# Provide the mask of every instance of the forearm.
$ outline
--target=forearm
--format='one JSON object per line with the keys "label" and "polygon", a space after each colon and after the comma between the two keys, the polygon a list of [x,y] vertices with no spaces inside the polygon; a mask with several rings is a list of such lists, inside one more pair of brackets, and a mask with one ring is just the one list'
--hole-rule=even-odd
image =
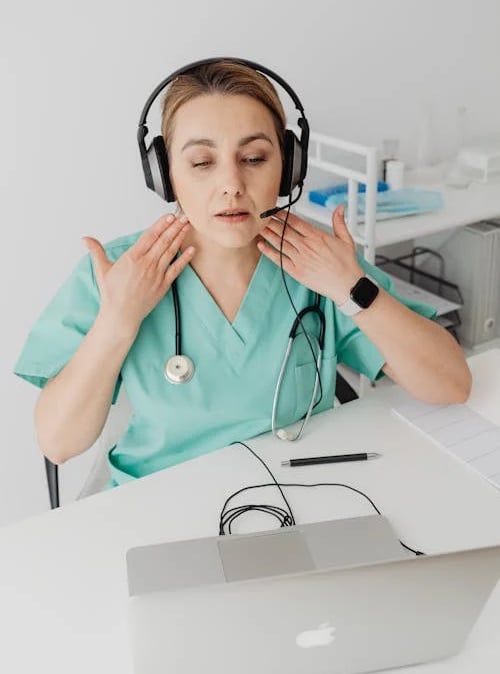
{"label": "forearm", "polygon": [[47,383],[40,395],[35,408],[35,421],[38,443],[43,454],[53,462],[59,464],[83,452],[93,445],[101,432],[109,412],[113,394],[121,367],[137,333],[137,329],[119,329],[113,317],[100,314],[73,357],[59,374]]}
{"label": "forearm", "polygon": [[360,328],[376,345],[386,360],[384,371],[416,398],[432,403],[462,403],[469,397],[471,383],[471,375],[462,350],[453,337],[438,324],[425,318],[409,309],[380,288],[379,294],[371,306],[354,317],[355,321]]}

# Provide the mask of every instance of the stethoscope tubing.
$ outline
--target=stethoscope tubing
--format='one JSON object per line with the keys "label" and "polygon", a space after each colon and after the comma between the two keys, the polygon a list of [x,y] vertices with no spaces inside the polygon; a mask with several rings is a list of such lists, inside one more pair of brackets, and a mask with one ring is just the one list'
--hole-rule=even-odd
{"label": "stethoscope tubing", "polygon": [[[273,399],[271,422],[272,433],[277,437],[293,441],[300,439],[314,407],[317,395],[324,344],[325,326],[325,316],[320,306],[320,295],[316,292],[314,304],[304,308],[297,315],[290,330],[288,343],[280,369]],[[315,365],[316,370],[313,391],[308,408],[298,432],[293,437],[288,431],[281,431],[276,428],[276,417],[282,383],[294,341],[297,336],[299,327],[303,327],[302,320],[308,313],[315,313],[319,319],[320,329],[318,337],[312,336],[318,350]],[[189,357],[182,355],[182,334],[180,304],[176,279],[171,286],[175,319],[175,355],[168,360],[164,368],[164,373],[167,380],[172,384],[186,383],[191,380],[194,373],[194,365]],[[180,369],[189,373],[183,378],[175,374]]]}

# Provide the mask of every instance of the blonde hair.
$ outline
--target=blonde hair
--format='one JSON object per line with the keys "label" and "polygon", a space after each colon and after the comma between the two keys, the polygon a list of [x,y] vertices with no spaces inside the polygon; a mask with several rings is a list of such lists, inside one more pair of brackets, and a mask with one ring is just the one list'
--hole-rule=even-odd
{"label": "blonde hair", "polygon": [[248,66],[232,61],[223,60],[202,65],[177,77],[170,85],[163,101],[161,131],[167,150],[170,146],[175,114],[182,105],[197,96],[216,93],[226,95],[247,95],[261,102],[271,113],[283,156],[283,152],[286,123],[286,116],[281,102],[274,86],[265,76]]}

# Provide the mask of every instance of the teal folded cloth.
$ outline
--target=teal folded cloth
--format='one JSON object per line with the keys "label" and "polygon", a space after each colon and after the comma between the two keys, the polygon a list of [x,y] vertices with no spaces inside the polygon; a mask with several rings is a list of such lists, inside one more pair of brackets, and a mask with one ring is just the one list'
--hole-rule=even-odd
{"label": "teal folded cloth", "polygon": [[[443,196],[441,192],[416,188],[405,188],[403,189],[386,191],[377,193],[377,204],[376,213],[377,219],[384,219],[416,214],[442,209],[444,206]],[[325,201],[325,207],[332,210],[341,205],[347,205],[347,194],[333,194]],[[365,213],[366,199],[366,194],[358,194],[357,200],[358,206],[358,220],[363,221]],[[347,211],[345,216],[348,217]]]}

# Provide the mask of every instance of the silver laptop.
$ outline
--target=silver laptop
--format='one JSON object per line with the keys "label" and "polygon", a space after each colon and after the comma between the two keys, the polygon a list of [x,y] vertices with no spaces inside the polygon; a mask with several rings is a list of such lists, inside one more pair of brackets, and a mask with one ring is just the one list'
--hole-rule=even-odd
{"label": "silver laptop", "polygon": [[133,548],[127,552],[131,641],[135,674],[216,672],[222,674],[355,674],[440,659],[458,652],[500,576],[500,546],[430,556],[412,556],[402,548],[384,517],[377,516],[323,522],[258,533],[207,538]]}

